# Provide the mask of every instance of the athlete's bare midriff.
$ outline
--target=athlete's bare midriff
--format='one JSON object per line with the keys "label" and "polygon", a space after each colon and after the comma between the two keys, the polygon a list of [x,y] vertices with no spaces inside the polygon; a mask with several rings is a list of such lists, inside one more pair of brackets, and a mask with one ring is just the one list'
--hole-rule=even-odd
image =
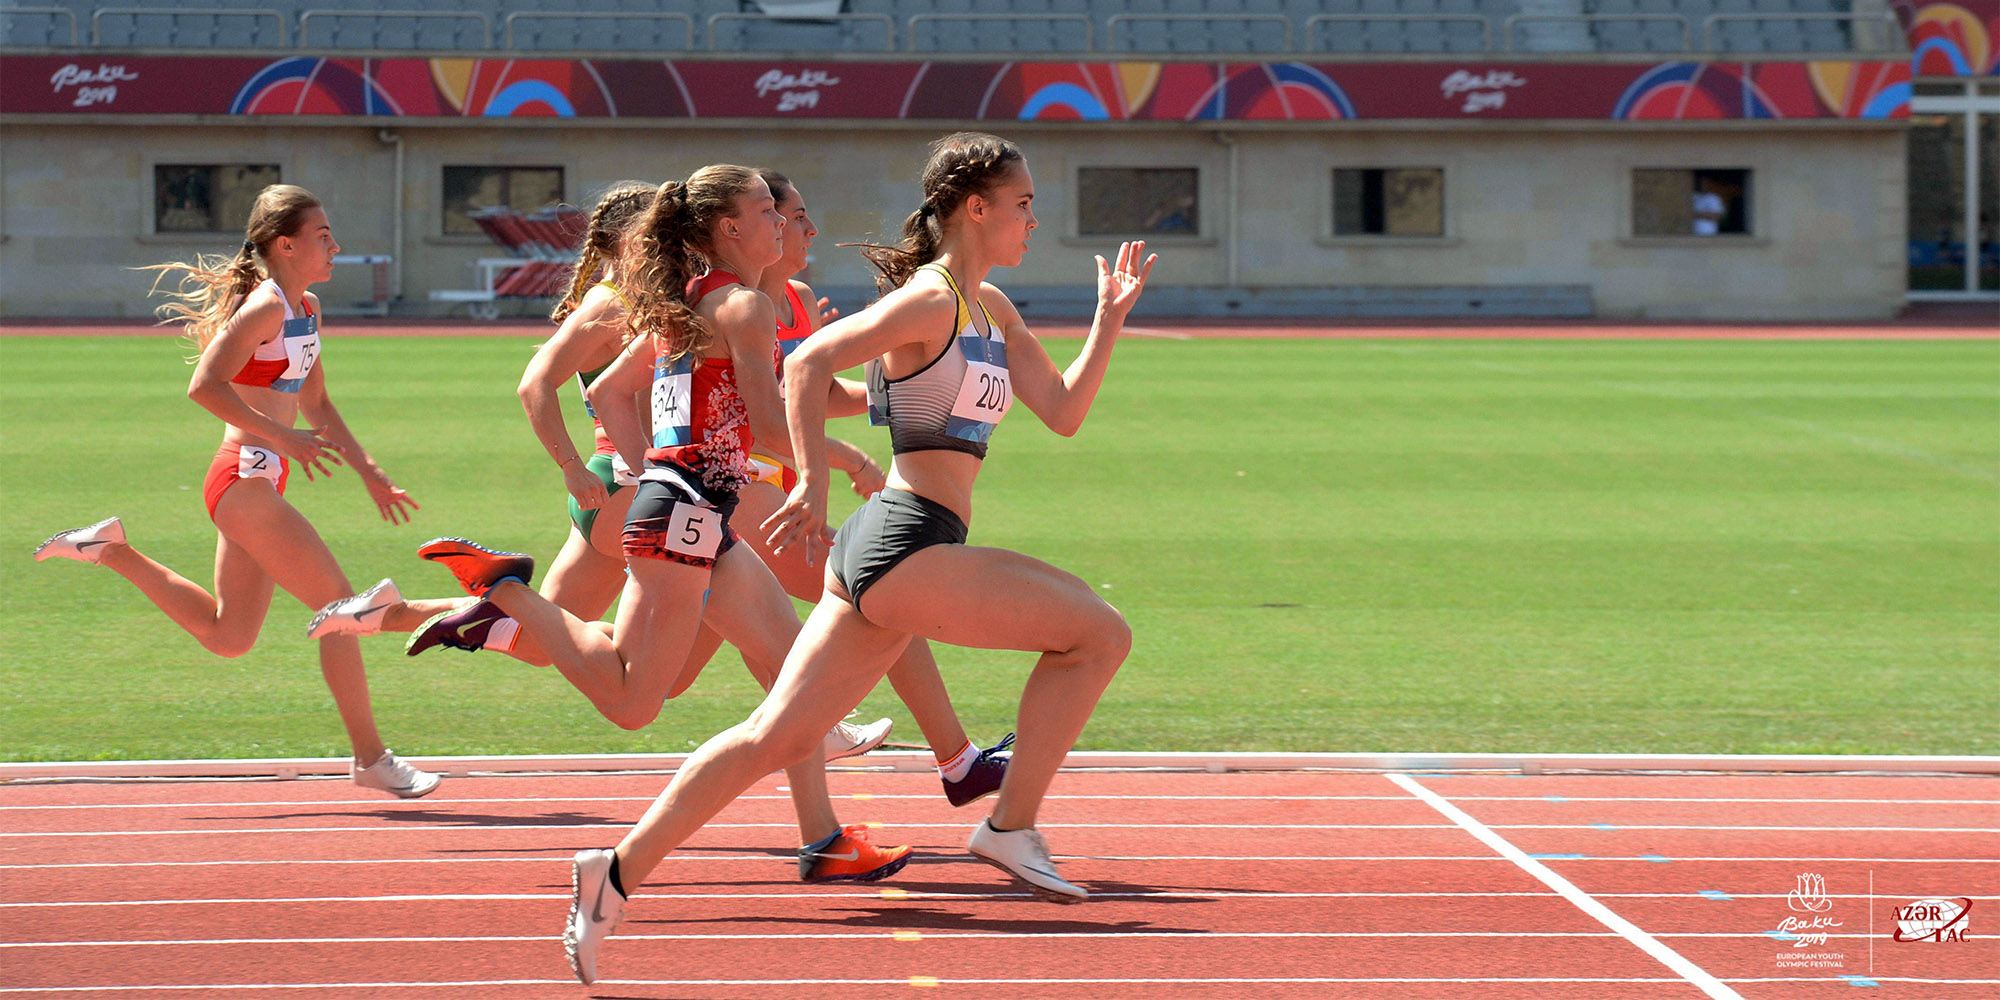
{"label": "athlete's bare midriff", "polygon": [[[227,387],[236,392],[246,405],[283,427],[290,428],[295,425],[299,408],[299,395],[269,388],[230,383]],[[276,444],[233,424],[225,424],[224,443],[248,444],[277,451]]]}
{"label": "athlete's bare midriff", "polygon": [[946,450],[908,451],[895,456],[886,477],[888,486],[916,494],[948,508],[969,526],[971,522],[971,492],[983,462],[972,454]]}

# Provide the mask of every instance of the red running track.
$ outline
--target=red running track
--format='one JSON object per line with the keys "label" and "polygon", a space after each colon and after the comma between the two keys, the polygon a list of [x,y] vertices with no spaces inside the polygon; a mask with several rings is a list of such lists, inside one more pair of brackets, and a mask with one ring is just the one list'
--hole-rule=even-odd
{"label": "red running track", "polygon": [[[427,801],[385,801],[338,780],[7,784],[0,792],[0,997],[58,997],[841,998],[1442,998],[1974,998],[2000,994],[2000,787],[1992,777],[1801,775],[1390,775],[1367,773],[1065,773],[1040,822],[1066,874],[1094,893],[1078,908],[1040,903],[961,851],[979,809],[951,810],[929,775],[855,770],[830,777],[842,820],[880,822],[879,841],[913,843],[923,855],[890,883],[803,886],[789,857],[798,834],[777,778],[764,781],[656,872],[605,949],[596,986],[571,981],[558,938],[567,907],[569,854],[614,842],[667,780],[661,775],[516,775],[451,779]],[[1927,896],[1970,900],[1963,941],[1896,942],[1896,907]]]}

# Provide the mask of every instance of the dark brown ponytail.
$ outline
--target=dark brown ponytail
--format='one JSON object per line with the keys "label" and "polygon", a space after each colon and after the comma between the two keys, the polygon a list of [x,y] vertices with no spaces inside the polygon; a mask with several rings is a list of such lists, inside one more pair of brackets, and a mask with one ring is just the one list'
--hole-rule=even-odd
{"label": "dark brown ponytail", "polygon": [[876,284],[885,293],[904,284],[917,268],[937,258],[947,220],[972,194],[986,195],[1024,156],[1019,147],[1007,140],[986,133],[958,132],[934,141],[922,177],[924,202],[903,221],[900,245],[839,244],[856,247],[881,272]]}

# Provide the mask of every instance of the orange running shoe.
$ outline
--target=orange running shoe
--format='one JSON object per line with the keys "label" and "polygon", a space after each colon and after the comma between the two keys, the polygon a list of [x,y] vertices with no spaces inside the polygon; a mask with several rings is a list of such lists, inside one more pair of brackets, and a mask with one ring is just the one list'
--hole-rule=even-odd
{"label": "orange running shoe", "polygon": [[902,869],[914,853],[910,846],[882,848],[870,843],[864,825],[847,825],[832,836],[801,848],[798,853],[800,876],[806,882],[856,881],[875,881],[891,876]]}
{"label": "orange running shoe", "polygon": [[525,584],[530,582],[534,568],[534,559],[526,554],[495,551],[463,538],[439,537],[422,544],[417,551],[422,558],[440,563],[450,569],[467,593],[476,597],[484,597],[493,586],[511,577]]}

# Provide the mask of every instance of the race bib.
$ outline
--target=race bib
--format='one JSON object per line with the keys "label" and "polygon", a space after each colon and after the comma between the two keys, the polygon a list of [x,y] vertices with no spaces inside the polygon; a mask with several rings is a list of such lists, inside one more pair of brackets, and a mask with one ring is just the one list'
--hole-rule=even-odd
{"label": "race bib", "polygon": [[669,517],[664,545],[669,551],[704,559],[714,559],[724,534],[724,521],[722,513],[715,508],[677,501]]}
{"label": "race bib", "polygon": [[282,340],[288,362],[287,368],[280,378],[292,381],[301,381],[309,375],[320,353],[321,343],[316,318],[310,316],[287,321],[284,325]]}
{"label": "race bib", "polygon": [[264,478],[276,484],[279,480],[284,468],[280,455],[274,451],[258,447],[242,445],[239,451],[239,464],[237,474],[241,479]]}
{"label": "race bib", "polygon": [[997,424],[1010,408],[1012,400],[1008,369],[988,362],[968,360],[966,373],[951,411],[952,416],[974,423]]}
{"label": "race bib", "polygon": [[651,390],[651,413],[654,444],[656,448],[692,444],[692,371],[682,371],[673,373],[657,372]]}

